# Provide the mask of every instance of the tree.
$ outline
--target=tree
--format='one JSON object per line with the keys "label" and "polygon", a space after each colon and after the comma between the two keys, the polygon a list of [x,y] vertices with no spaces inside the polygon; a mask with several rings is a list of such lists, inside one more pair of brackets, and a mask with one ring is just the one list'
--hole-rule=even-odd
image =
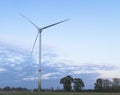
{"label": "tree", "polygon": [[99,78],[96,80],[95,86],[95,90],[102,90],[103,86],[103,79]]}
{"label": "tree", "polygon": [[113,79],[112,84],[112,88],[115,90],[120,91],[120,78],[113,78],[112,81]]}
{"label": "tree", "polygon": [[3,88],[3,91],[10,91],[12,89],[8,86],[7,86]]}
{"label": "tree", "polygon": [[60,80],[60,84],[63,84],[63,87],[65,91],[71,91],[72,90],[72,86],[71,85],[73,81],[73,78],[72,77],[68,75],[69,76],[64,77]]}
{"label": "tree", "polygon": [[84,81],[83,83],[82,79],[78,78],[74,78],[76,79],[73,79],[74,86],[74,90],[77,91],[81,91],[84,86]]}
{"label": "tree", "polygon": [[119,87],[120,87],[120,79],[118,78],[113,78],[113,82],[112,86],[116,88]]}
{"label": "tree", "polygon": [[110,80],[106,79],[104,79],[103,82],[103,89],[108,89],[112,87],[112,82]]}
{"label": "tree", "polygon": [[98,78],[96,81],[95,86],[95,90],[98,91],[111,91],[112,87],[112,82],[108,79],[104,79]]}

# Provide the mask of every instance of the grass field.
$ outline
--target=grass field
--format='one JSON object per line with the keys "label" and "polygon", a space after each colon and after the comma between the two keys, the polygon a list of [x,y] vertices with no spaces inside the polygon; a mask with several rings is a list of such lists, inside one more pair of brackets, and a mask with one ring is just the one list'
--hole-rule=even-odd
{"label": "grass field", "polygon": [[34,93],[30,92],[0,92],[0,95],[120,95],[120,93],[74,93],[72,92],[73,93],[61,92],[43,92],[39,93],[35,92]]}

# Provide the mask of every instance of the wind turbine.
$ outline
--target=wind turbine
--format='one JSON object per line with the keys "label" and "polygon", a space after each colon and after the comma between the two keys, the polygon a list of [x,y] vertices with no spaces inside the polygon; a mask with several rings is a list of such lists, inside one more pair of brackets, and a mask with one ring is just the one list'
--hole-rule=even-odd
{"label": "wind turbine", "polygon": [[34,42],[31,53],[31,57],[37,40],[39,35],[39,59],[38,72],[38,91],[41,91],[41,36],[42,30],[43,30],[56,25],[64,22],[70,20],[68,19],[64,20],[50,25],[40,28],[29,19],[25,16],[22,14],[20,14],[20,15],[30,22],[33,26],[35,26],[38,31],[37,35]]}

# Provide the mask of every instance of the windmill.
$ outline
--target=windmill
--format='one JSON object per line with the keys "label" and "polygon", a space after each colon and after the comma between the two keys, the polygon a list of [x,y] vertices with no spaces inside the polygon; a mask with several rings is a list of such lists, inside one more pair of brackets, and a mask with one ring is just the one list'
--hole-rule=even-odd
{"label": "windmill", "polygon": [[31,57],[37,40],[39,36],[39,59],[38,72],[38,91],[41,91],[41,36],[42,30],[43,30],[56,25],[64,22],[70,20],[68,19],[64,20],[50,25],[40,28],[29,19],[27,17],[22,14],[20,14],[20,15],[30,22],[33,26],[35,26],[38,31],[37,35],[34,42],[31,53]]}

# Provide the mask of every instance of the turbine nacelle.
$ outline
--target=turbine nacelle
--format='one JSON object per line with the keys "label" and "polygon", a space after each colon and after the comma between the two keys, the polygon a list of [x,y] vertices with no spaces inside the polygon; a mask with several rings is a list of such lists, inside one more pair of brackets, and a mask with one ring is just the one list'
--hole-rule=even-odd
{"label": "turbine nacelle", "polygon": [[42,29],[39,29],[38,27],[38,32],[41,33],[42,33]]}

